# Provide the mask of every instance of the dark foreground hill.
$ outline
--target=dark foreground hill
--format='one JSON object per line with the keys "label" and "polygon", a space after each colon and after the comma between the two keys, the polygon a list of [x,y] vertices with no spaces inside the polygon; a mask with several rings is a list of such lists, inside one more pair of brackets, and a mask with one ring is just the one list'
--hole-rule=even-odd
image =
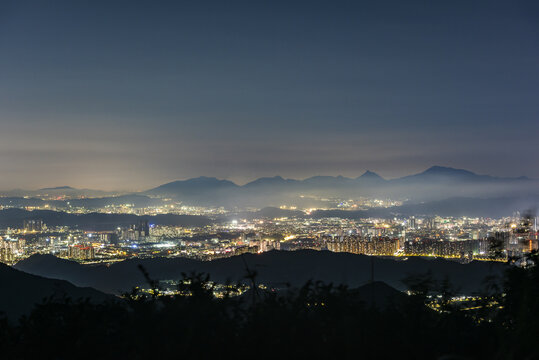
{"label": "dark foreground hill", "polygon": [[84,299],[89,298],[91,301],[100,302],[113,297],[91,288],[84,288],[78,287],[64,280],[49,279],[23,272],[12,268],[4,264],[0,263],[0,311],[6,314],[9,319],[18,319],[21,315],[29,313],[35,305],[45,299],[52,298],[60,299],[64,297],[68,297],[72,299]]}
{"label": "dark foreground hill", "polygon": [[[537,359],[539,354],[536,342],[539,333],[537,300],[539,296],[539,272],[537,253],[532,253],[526,259],[529,265],[525,268],[507,266],[501,287],[462,303],[451,301],[452,292],[444,291],[445,286],[435,288],[421,281],[410,284],[413,291],[409,296],[377,280],[354,289],[313,282],[283,293],[253,288],[242,296],[217,298],[204,276],[193,276],[180,289],[183,295],[154,297],[134,292],[124,300],[97,304],[89,302],[49,301],[41,304],[18,323],[9,323],[0,317],[0,341],[3,359],[109,359],[188,358],[198,359],[232,357],[236,359],[268,358],[291,359],[303,358],[376,359]],[[54,258],[41,256],[30,259],[35,263],[39,260],[54,265]],[[472,276],[477,269],[473,265],[462,267]],[[77,270],[77,264],[62,262],[66,269]],[[247,262],[264,257],[245,256]],[[133,272],[130,262],[125,262],[125,269]],[[336,260],[345,261],[345,257],[337,255]],[[308,257],[313,252],[298,252]],[[429,297],[434,289],[439,296]],[[238,289],[233,286],[228,289],[235,293]],[[268,259],[280,253],[269,253]]]}
{"label": "dark foreground hill", "polygon": [[409,258],[408,260],[384,258],[373,258],[369,256],[321,251],[302,250],[293,252],[274,251],[257,255],[251,254],[206,262],[182,258],[131,259],[108,266],[87,266],[48,255],[35,255],[18,263],[14,266],[20,270],[45,277],[63,279],[79,286],[90,286],[104,292],[116,294],[130,290],[135,286],[146,286],[144,277],[137,266],[142,265],[154,280],[178,280],[182,278],[182,273],[208,273],[212,280],[219,282],[232,281],[245,281],[246,267],[257,272],[256,281],[277,288],[284,288],[288,284],[294,287],[302,286],[309,280],[322,281],[326,283],[345,284],[351,287],[357,287],[365,284],[371,280],[371,268],[374,263],[374,280],[382,281],[399,290],[406,289],[403,279],[411,275],[425,274],[430,271],[435,279],[440,280],[448,278],[455,288],[464,293],[471,293],[480,291],[487,276],[499,276],[507,266],[500,263],[473,262],[468,265],[442,259]]}
{"label": "dark foreground hill", "polygon": [[358,300],[370,306],[373,306],[382,309],[394,304],[402,303],[405,299],[407,295],[405,293],[401,292],[381,281],[374,281],[366,284],[355,289],[351,290],[351,292],[356,298]]}

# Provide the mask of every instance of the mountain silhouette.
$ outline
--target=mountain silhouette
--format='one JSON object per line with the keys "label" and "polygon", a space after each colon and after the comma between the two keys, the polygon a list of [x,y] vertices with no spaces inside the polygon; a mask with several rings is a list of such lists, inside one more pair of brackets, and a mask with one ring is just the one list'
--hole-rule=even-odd
{"label": "mountain silhouette", "polygon": [[[374,172],[368,171],[355,179],[342,176],[314,176],[303,180],[287,179],[280,176],[260,178],[241,186],[231,181],[204,176],[185,180],[174,181],[143,192],[111,196],[100,196],[51,200],[43,200],[36,191],[28,193],[21,190],[11,193],[17,195],[0,197],[0,205],[7,207],[43,207],[48,205],[52,209],[69,212],[72,207],[82,207],[92,210],[98,210],[106,206],[128,204],[136,208],[162,205],[169,201],[178,201],[186,205],[233,208],[252,207],[256,208],[290,206],[301,208],[328,208],[337,207],[339,199],[376,198],[406,201],[405,205],[428,204],[422,208],[427,209],[430,202],[437,202],[436,207],[440,208],[447,199],[476,199],[480,202],[485,199],[515,199],[512,203],[525,203],[520,199],[533,198],[539,194],[539,181],[523,177],[508,178],[477,174],[467,170],[441,166],[433,166],[422,172],[394,179],[385,179]],[[83,190],[47,190],[59,196],[64,193],[78,194]],[[510,215],[515,210],[522,211],[526,208],[510,208],[502,216]],[[397,209],[392,209],[397,213],[407,213],[412,207]],[[388,210],[372,209],[372,213],[381,212],[387,214]],[[451,208],[454,209],[455,201],[451,201]],[[530,204],[532,208],[538,204]]]}
{"label": "mountain silhouette", "polygon": [[301,250],[299,251],[273,251],[261,254],[249,254],[211,261],[201,261],[183,258],[167,258],[131,259],[109,265],[86,266],[75,262],[57,258],[51,255],[34,255],[16,264],[14,268],[30,273],[42,276],[67,280],[79,286],[90,286],[106,293],[117,293],[130,290],[135,286],[146,286],[145,279],[138,269],[138,265],[142,265],[154,280],[178,280],[182,278],[182,272],[188,274],[193,272],[210,274],[212,280],[224,283],[228,280],[233,282],[245,281],[246,265],[258,273],[257,282],[282,289],[287,284],[298,287],[310,280],[319,280],[327,283],[344,284],[353,287],[365,285],[371,280],[371,270],[374,261],[374,277],[376,281],[382,281],[399,290],[407,289],[402,280],[408,275],[425,273],[430,270],[435,278],[442,279],[447,276],[456,287],[467,293],[479,292],[486,276],[500,274],[505,268],[505,264],[477,262],[464,264],[442,259],[409,258],[408,260],[388,258],[373,258],[368,256],[324,251]]}
{"label": "mountain silhouette", "polygon": [[385,181],[385,179],[376,173],[369,170],[368,170],[356,179],[358,179],[358,180],[362,179],[366,179],[380,181]]}
{"label": "mountain silhouette", "polygon": [[[435,165],[420,173],[388,180],[371,171],[367,171],[356,179],[339,176],[314,176],[303,180],[287,179],[280,176],[260,178],[241,186],[230,181],[203,177],[169,183],[147,191],[146,193],[155,196],[169,196],[191,204],[207,204],[225,206],[278,206],[284,203],[306,204],[305,196],[318,197],[333,197],[348,198],[360,196],[405,199],[418,202],[423,201],[441,200],[451,197],[495,197],[522,195],[539,193],[539,181],[529,179],[525,177],[503,178],[486,175],[479,175],[467,170]],[[314,207],[323,206],[312,201]]]}
{"label": "mountain silhouette", "polygon": [[482,181],[503,180],[501,179],[485,175],[478,175],[468,170],[439,166],[433,166],[420,173],[396,179],[392,182],[428,182],[451,181]]}
{"label": "mountain silhouette", "polygon": [[221,188],[234,188],[239,187],[234,183],[227,180],[221,180],[214,177],[210,177],[200,176],[200,177],[183,180],[174,181],[160,186],[156,188],[148,191],[150,192],[155,191],[174,191],[187,189],[196,191],[197,190],[203,190]]}
{"label": "mountain silhouette", "polygon": [[43,191],[52,190],[76,190],[76,189],[70,186],[60,186],[56,187],[50,187],[38,189]]}
{"label": "mountain silhouette", "polygon": [[0,298],[0,312],[4,312],[10,320],[16,320],[22,315],[29,313],[36,304],[47,298],[55,298],[60,299],[64,297],[70,298],[73,300],[89,298],[92,301],[99,302],[114,298],[108,295],[89,287],[78,287],[64,280],[52,279],[26,273],[15,269],[0,262],[0,287],[2,295]]}

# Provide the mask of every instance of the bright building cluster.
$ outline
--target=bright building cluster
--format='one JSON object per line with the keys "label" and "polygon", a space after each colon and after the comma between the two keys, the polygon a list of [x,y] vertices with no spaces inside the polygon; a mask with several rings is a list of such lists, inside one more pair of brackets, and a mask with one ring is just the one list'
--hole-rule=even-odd
{"label": "bright building cluster", "polygon": [[185,257],[203,260],[210,260],[248,253],[260,253],[273,250],[290,251],[306,249],[381,256],[408,257],[412,256],[441,257],[466,262],[474,260],[504,260],[538,249],[537,218],[518,215],[501,219],[433,216],[384,219],[371,218],[361,219],[290,217],[271,218],[254,216],[245,212],[243,218],[215,220],[209,225],[196,227],[161,225],[152,223],[141,218],[130,225],[115,226],[111,229],[90,231],[68,226],[57,227],[49,226],[41,219],[26,219],[20,228],[7,228],[0,230],[0,261],[10,264],[33,254],[53,254],[57,256],[83,262],[114,262],[133,257]]}

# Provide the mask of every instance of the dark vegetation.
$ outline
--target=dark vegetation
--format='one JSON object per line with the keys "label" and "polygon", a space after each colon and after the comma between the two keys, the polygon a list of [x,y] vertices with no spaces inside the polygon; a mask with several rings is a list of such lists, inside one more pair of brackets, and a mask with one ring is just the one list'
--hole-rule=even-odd
{"label": "dark vegetation", "polygon": [[3,319],[0,323],[0,346],[4,359],[27,359],[115,358],[134,359],[157,358],[351,358],[366,359],[389,358],[431,359],[442,358],[483,359],[536,359],[539,353],[536,341],[539,335],[539,272],[537,252],[527,258],[528,267],[508,267],[502,289],[493,285],[475,304],[474,309],[467,310],[451,303],[452,288],[447,281],[433,281],[429,274],[405,279],[413,295],[385,296],[386,301],[378,300],[381,285],[371,284],[360,291],[342,286],[311,282],[298,289],[278,294],[256,287],[256,272],[247,271],[252,288],[241,296],[233,296],[238,288],[231,285],[223,298],[215,298],[208,276],[192,274],[184,277],[179,286],[180,296],[159,296],[158,285],[143,268],[143,273],[154,295],[139,293],[136,288],[122,299],[102,303],[52,299],[43,302],[16,324]]}

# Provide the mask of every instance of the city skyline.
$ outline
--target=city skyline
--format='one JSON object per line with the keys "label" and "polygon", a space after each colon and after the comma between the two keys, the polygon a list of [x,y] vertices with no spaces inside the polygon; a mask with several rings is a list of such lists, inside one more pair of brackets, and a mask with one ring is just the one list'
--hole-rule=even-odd
{"label": "city skyline", "polygon": [[264,176],[303,178],[314,175],[358,176],[368,168],[389,179],[439,164],[499,176],[539,176],[535,163],[539,84],[536,3],[529,1],[425,3],[392,1],[380,2],[274,2],[270,5],[239,2],[191,4],[163,1],[158,7],[139,2],[93,2],[89,4],[58,1],[53,3],[10,1],[1,3],[0,32],[0,165],[3,171],[0,189],[68,185],[76,187],[136,190],[173,180],[203,175],[224,178],[240,183]]}

